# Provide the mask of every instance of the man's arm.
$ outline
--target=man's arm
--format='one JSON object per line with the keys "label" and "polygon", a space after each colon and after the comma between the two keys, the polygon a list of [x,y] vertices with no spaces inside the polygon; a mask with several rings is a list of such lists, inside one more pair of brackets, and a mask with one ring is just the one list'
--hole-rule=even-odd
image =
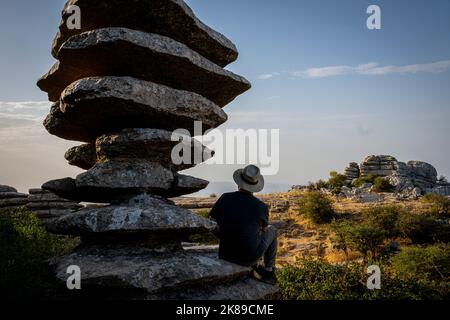
{"label": "man's arm", "polygon": [[269,225],[269,210],[267,205],[264,205],[264,211],[262,215],[262,226],[263,230],[267,228]]}

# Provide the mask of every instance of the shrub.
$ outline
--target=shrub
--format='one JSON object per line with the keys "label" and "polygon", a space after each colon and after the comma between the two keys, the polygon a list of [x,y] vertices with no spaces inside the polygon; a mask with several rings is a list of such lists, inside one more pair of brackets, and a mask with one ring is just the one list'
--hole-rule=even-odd
{"label": "shrub", "polygon": [[368,183],[374,184],[376,176],[371,175],[367,175],[367,176],[360,177],[352,182],[352,186],[355,187],[361,187],[363,184]]}
{"label": "shrub", "polygon": [[312,182],[311,181],[308,185],[307,189],[310,191],[320,191],[322,189],[327,189],[328,187],[328,186],[327,182],[321,179],[314,183]]}
{"label": "shrub", "polygon": [[430,209],[430,213],[434,215],[443,216],[450,216],[450,198],[449,200],[446,196],[430,193],[425,195],[422,199],[423,202],[429,204],[431,208]]}
{"label": "shrub", "polygon": [[295,265],[286,267],[277,272],[277,277],[283,299],[294,300],[340,300],[357,299],[361,296],[364,289],[359,283],[362,275],[359,270],[359,266],[355,265],[347,266],[340,266],[329,264],[323,261],[303,260]]}
{"label": "shrub", "polygon": [[48,269],[48,265],[47,260],[58,255],[65,254],[72,250],[78,243],[78,239],[74,238],[57,236],[47,233],[40,221],[33,213],[24,209],[18,209],[10,211],[0,209],[0,296],[10,299],[25,299],[36,298],[40,299],[50,297],[56,288],[56,283],[53,276]]}
{"label": "shrub", "polygon": [[333,171],[331,172],[330,173],[330,177],[327,183],[326,184],[328,189],[334,193],[336,194],[341,192],[341,188],[346,185],[347,185],[346,181],[347,177],[334,171]]}
{"label": "shrub", "polygon": [[388,268],[378,263],[382,271],[382,285],[381,290],[368,290],[366,286],[367,276],[365,269],[361,264],[352,263],[340,266],[329,264],[322,261],[304,260],[299,262],[295,265],[286,267],[277,272],[277,276],[279,283],[282,299],[295,300],[382,300],[397,300],[401,299],[405,300],[420,299],[444,299],[447,297],[436,289],[414,279],[407,279],[399,278],[388,272]]}
{"label": "shrub", "polygon": [[401,235],[410,239],[415,244],[433,244],[437,242],[442,242],[446,243],[450,242],[450,225],[441,223],[434,218],[433,217],[421,214],[403,214],[398,222],[398,228]]}
{"label": "shrub", "polygon": [[392,268],[397,276],[406,279],[415,278],[425,282],[436,281],[446,281],[450,280],[450,246],[443,244],[439,244],[426,247],[407,247],[403,249],[392,258]]}
{"label": "shrub", "polygon": [[373,189],[374,192],[391,192],[395,189],[394,188],[385,178],[380,177],[376,177],[374,180]]}
{"label": "shrub", "polygon": [[304,214],[315,223],[320,224],[328,223],[333,219],[334,215],[334,211],[332,205],[332,201],[325,195],[319,191],[308,191],[299,199],[299,213]]}
{"label": "shrub", "polygon": [[372,260],[376,259],[382,248],[386,235],[385,231],[381,229],[377,226],[369,222],[364,221],[364,222],[354,224],[349,226],[346,231],[347,232],[346,237],[347,243],[349,248],[353,250],[359,251],[363,256],[364,261],[367,261],[368,257],[370,256]]}
{"label": "shrub", "polygon": [[384,231],[386,236],[392,238],[401,234],[398,227],[398,222],[403,214],[407,214],[399,207],[395,206],[378,206],[376,207],[370,208],[363,211],[363,217],[365,221],[369,221],[372,225],[377,226],[379,229]]}

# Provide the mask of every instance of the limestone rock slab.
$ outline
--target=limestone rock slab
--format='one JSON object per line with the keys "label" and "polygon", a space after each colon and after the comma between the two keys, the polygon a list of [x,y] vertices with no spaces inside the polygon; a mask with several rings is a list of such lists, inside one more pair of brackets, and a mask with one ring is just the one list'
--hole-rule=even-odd
{"label": "limestone rock slab", "polygon": [[[138,1],[122,0],[94,1],[90,0],[69,0],[66,4],[63,13],[59,31],[53,43],[52,53],[56,58],[61,45],[72,36],[83,32],[106,27],[122,27],[160,34],[174,39],[185,44],[192,49],[222,67],[236,60],[238,55],[237,50],[233,43],[224,36],[202,23],[182,0],[142,0]],[[65,9],[74,4],[82,10],[82,20],[81,29],[68,29],[67,20],[72,14]]]}
{"label": "limestone rock slab", "polygon": [[96,235],[97,238],[103,235],[119,235],[135,233],[143,233],[148,234],[170,232],[172,235],[176,233],[184,234],[197,233],[212,230],[217,226],[214,222],[199,216],[186,209],[178,207],[172,202],[158,196],[142,195],[132,199],[127,203],[107,206],[96,208],[86,208],[56,220],[48,226],[49,231],[59,234],[76,235]]}
{"label": "limestone rock slab", "polygon": [[160,294],[167,291],[181,291],[187,288],[195,288],[200,289],[206,286],[245,278],[249,273],[249,268],[242,267],[225,261],[195,253],[185,253],[169,256],[159,256],[144,254],[135,255],[131,252],[126,252],[119,250],[98,254],[79,250],[58,260],[53,264],[55,268],[57,277],[60,281],[65,283],[67,279],[67,267],[71,265],[78,265],[83,271],[83,283],[85,290],[99,286],[111,289],[118,288],[123,292],[127,290],[137,290],[144,294]]}
{"label": "limestone rock slab", "polygon": [[177,89],[195,92],[207,98],[222,107],[229,103],[242,93],[250,89],[251,85],[246,79],[220,67],[200,55],[183,44],[166,37],[124,28],[105,28],[86,32],[72,37],[62,45],[58,53],[58,61],[45,76],[38,81],[38,86],[44,91],[48,93],[50,101],[56,101],[60,98],[61,92],[70,84],[85,77],[106,76],[128,76],[154,82]]}

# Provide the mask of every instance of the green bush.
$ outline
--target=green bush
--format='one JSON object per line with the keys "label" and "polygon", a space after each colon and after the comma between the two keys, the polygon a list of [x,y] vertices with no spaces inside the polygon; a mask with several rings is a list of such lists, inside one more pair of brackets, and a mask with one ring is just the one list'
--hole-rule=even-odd
{"label": "green bush", "polygon": [[51,297],[56,288],[56,284],[53,276],[48,269],[48,264],[47,260],[53,257],[67,253],[73,249],[78,243],[78,239],[53,235],[46,232],[39,219],[31,212],[24,209],[18,209],[14,210],[0,210],[0,296],[9,299],[42,299]]}
{"label": "green bush", "polygon": [[364,261],[367,261],[369,257],[373,260],[377,258],[380,252],[382,251],[384,242],[386,238],[386,232],[378,227],[372,223],[368,221],[362,221],[364,222],[350,224],[346,226],[345,233],[345,238],[348,248],[358,251],[362,254]]}
{"label": "green bush", "polygon": [[326,184],[328,189],[332,192],[336,194],[340,193],[343,186],[347,185],[347,181],[346,183],[347,178],[346,176],[338,173],[338,172],[334,171],[330,172],[330,177]]}
{"label": "green bush", "polygon": [[352,182],[352,186],[355,187],[361,187],[363,184],[368,183],[374,184],[376,177],[377,176],[371,175],[366,175],[368,176],[364,176],[357,179]]}
{"label": "green bush", "polygon": [[403,249],[392,258],[392,268],[396,275],[402,278],[407,279],[415,278],[425,282],[436,281],[450,281],[450,246],[443,244],[438,244],[426,247],[407,247]]}
{"label": "green bush", "polygon": [[363,211],[363,219],[373,225],[377,227],[385,232],[386,237],[393,238],[399,236],[400,232],[398,227],[398,223],[402,215],[407,214],[404,210],[399,207],[395,206],[379,206],[370,208]]}
{"label": "green bush", "polygon": [[315,223],[319,224],[330,223],[334,216],[334,211],[332,205],[332,201],[325,195],[319,191],[308,191],[299,199],[299,213],[305,215]]}
{"label": "green bush", "polygon": [[379,177],[374,178],[373,189],[371,189],[375,192],[391,192],[395,189],[394,188],[385,178]]}
{"label": "green bush", "polygon": [[441,195],[430,193],[425,195],[422,199],[423,202],[429,204],[431,207],[431,214],[439,216],[450,216],[450,200],[448,197]]}
{"label": "green bush", "polygon": [[443,299],[447,297],[440,291],[435,289],[435,287],[424,284],[414,279],[405,279],[396,277],[392,274],[381,264],[379,264],[382,272],[381,290],[367,290],[366,283],[368,277],[362,265],[354,263],[343,265],[333,265],[322,261],[304,260],[299,262],[295,265],[286,267],[277,272],[277,276],[279,283],[281,294],[283,299],[292,300],[392,300]]}
{"label": "green bush", "polygon": [[407,281],[413,279],[424,285],[432,287],[435,291],[439,292],[439,296],[449,299],[450,297],[450,246],[443,244],[439,244],[426,247],[409,247],[405,248],[391,259],[392,263],[392,272],[399,278]]}
{"label": "green bush", "polygon": [[402,214],[398,222],[398,227],[399,231],[402,236],[410,239],[415,244],[432,244],[439,242],[450,243],[450,225],[437,221],[434,217],[422,214],[416,214],[410,213],[410,214]]}

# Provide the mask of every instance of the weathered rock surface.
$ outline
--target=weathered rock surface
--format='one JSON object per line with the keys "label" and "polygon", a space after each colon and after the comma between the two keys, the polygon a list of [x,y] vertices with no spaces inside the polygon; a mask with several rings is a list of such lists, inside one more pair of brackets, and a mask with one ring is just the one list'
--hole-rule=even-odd
{"label": "weathered rock surface", "polygon": [[22,207],[26,205],[28,196],[27,194],[19,193],[15,188],[5,185],[0,185],[0,209],[13,209]]}
{"label": "weathered rock surface", "polygon": [[27,198],[11,198],[7,199],[0,199],[0,208],[10,208],[15,207],[13,208],[20,207],[26,205],[28,201]]}
{"label": "weathered rock surface", "polygon": [[39,189],[29,189],[28,203],[26,205],[27,208],[35,213],[39,219],[45,223],[51,222],[54,218],[70,214],[84,207],[77,202],[74,202],[60,197],[55,194],[45,190]]}
{"label": "weathered rock surface", "polygon": [[354,179],[355,179],[359,178],[360,174],[360,171],[359,166],[356,162],[352,162],[345,168],[344,173],[345,177],[346,176],[348,181],[350,182]]}
{"label": "weathered rock surface", "polygon": [[68,162],[71,165],[87,170],[91,168],[95,165],[97,159],[95,146],[92,144],[85,144],[73,147],[66,152],[64,157]]}
{"label": "weathered rock surface", "polygon": [[60,105],[59,101],[51,106],[49,113],[45,119],[43,124],[47,131],[51,134],[67,140],[81,141],[86,142],[91,142],[95,141],[96,136],[95,129],[83,127],[82,125],[77,125],[72,123],[68,120],[60,109]]}
{"label": "weathered rock surface", "polygon": [[0,200],[7,199],[27,198],[28,196],[29,195],[17,192],[0,192]]}
{"label": "weathered rock surface", "polygon": [[361,164],[360,167],[361,176],[366,176],[370,175],[377,176],[388,176],[396,172],[398,168],[398,164],[397,159],[393,157],[388,155],[380,155],[376,156],[372,155],[365,158]]}
{"label": "weathered rock surface", "polygon": [[436,185],[437,179],[437,170],[431,165],[427,163],[420,161],[409,161],[407,164],[409,168],[410,176],[413,181],[415,185],[423,189],[426,188],[431,188]]}
{"label": "weathered rock surface", "polygon": [[181,128],[185,128],[194,134],[194,121],[201,121],[204,131],[215,128],[227,121],[227,116],[224,111],[211,101],[197,94],[181,90],[173,89],[169,87],[128,77],[92,77],[79,80],[68,86],[62,94],[60,107],[66,119],[75,125],[83,127],[96,136],[124,128],[162,128],[171,131]]}
{"label": "weathered rock surface", "polygon": [[[166,130],[156,129],[147,129],[137,128],[135,129],[125,129],[113,134],[103,135],[97,139],[96,145],[98,161],[103,161],[114,158],[132,158],[147,159],[164,164],[176,171],[187,169],[195,166],[199,160],[194,155],[202,156],[201,162],[210,159],[214,152],[207,148],[202,146],[200,142],[186,135],[174,134]],[[185,151],[191,155],[185,153],[180,151],[181,155],[186,156],[186,160],[181,163],[173,163],[172,154],[173,148],[178,145],[182,151]]]}
{"label": "weathered rock surface", "polygon": [[178,207],[172,202],[158,196],[142,195],[136,197],[125,203],[97,208],[88,208],[80,210],[75,213],[65,216],[54,221],[48,228],[52,232],[60,234],[77,235],[90,235],[95,234],[98,238],[102,235],[116,235],[136,233],[142,233],[149,234],[170,232],[172,235],[177,234],[187,234],[205,232],[216,228],[216,224],[212,221],[199,216],[186,209]]}
{"label": "weathered rock surface", "polygon": [[103,250],[96,252],[94,248],[85,249],[81,248],[70,255],[64,257],[55,262],[57,278],[61,281],[67,281],[67,267],[71,265],[78,265],[83,271],[83,283],[86,289],[101,284],[110,288],[133,289],[142,290],[146,293],[158,293],[163,289],[165,291],[187,287],[203,286],[209,284],[224,282],[244,277],[249,273],[249,269],[207,256],[194,253],[180,253],[170,256],[161,256],[149,254],[133,254],[133,252],[122,250],[107,251]]}
{"label": "weathered rock surface", "polygon": [[[71,165],[74,165],[86,170],[91,169],[97,163],[105,162],[110,159],[131,159],[135,158],[151,160],[153,162],[162,163],[173,171],[179,171],[191,168],[200,163],[209,159],[214,155],[213,151],[201,145],[200,142],[185,135],[174,134],[172,140],[172,132],[159,129],[130,128],[121,130],[116,133],[107,134],[101,136],[96,140],[96,144],[85,144],[72,148],[67,151],[65,156]],[[176,145],[180,151],[177,155],[182,162],[173,163],[172,152]],[[198,154],[201,158],[196,157]]]}
{"label": "weathered rock surface", "polygon": [[106,28],[86,32],[72,37],[62,45],[57,56],[59,60],[45,76],[38,81],[38,86],[44,91],[48,93],[50,101],[56,101],[60,98],[61,92],[70,84],[85,77],[106,76],[128,76],[169,86],[177,89],[195,92],[207,98],[222,107],[232,101],[235,97],[248,90],[252,86],[246,79],[222,68],[208,60],[186,46],[174,40],[163,36],[122,28]]}
{"label": "weathered rock surface", "polygon": [[174,179],[174,173],[159,163],[141,159],[112,159],[101,163],[98,163],[92,168],[86,172],[81,174],[76,177],[76,183],[77,187],[86,188],[111,189],[121,189],[126,192],[126,189],[148,191],[168,190],[172,186]]}
{"label": "weathered rock surface", "polygon": [[97,186],[83,186],[77,185],[76,180],[72,178],[68,178],[53,180],[45,183],[42,188],[50,191],[64,198],[76,201],[81,201],[97,203],[110,203],[118,200],[127,199],[141,193],[149,193],[166,197],[176,197],[197,192],[207,187],[209,181],[179,174],[175,174],[172,184],[166,189],[154,187],[136,188],[122,184],[123,187],[120,188],[116,186],[109,188],[105,188],[106,183],[98,183]]}
{"label": "weathered rock surface", "polygon": [[14,188],[6,185],[0,185],[0,193],[13,192],[17,192],[17,189]]}
{"label": "weathered rock surface", "polygon": [[68,215],[74,212],[74,210],[70,209],[47,209],[39,210],[35,209],[33,211],[39,219],[44,220],[46,226],[49,223],[53,222],[55,218],[57,218]]}
{"label": "weathered rock surface", "polygon": [[246,278],[244,279],[236,280],[230,283],[226,283],[206,286],[202,286],[201,288],[188,288],[184,290],[174,290],[170,292],[162,292],[158,294],[152,294],[146,297],[149,300],[225,300],[265,300],[276,299],[279,289],[275,286],[269,285],[251,278]]}
{"label": "weathered rock surface", "polygon": [[[192,49],[222,67],[236,60],[238,55],[237,50],[233,43],[221,34],[213,30],[201,22],[187,5],[181,0],[144,0],[131,2],[126,0],[93,1],[89,0],[69,0],[66,4],[63,13],[59,32],[54,41],[52,51],[54,57],[58,57],[58,52],[63,43],[72,36],[87,31],[108,27],[121,27],[155,33],[167,36],[185,44]],[[72,14],[65,9],[72,5],[80,7],[82,14],[82,20],[81,29],[67,29],[67,20]]]}

